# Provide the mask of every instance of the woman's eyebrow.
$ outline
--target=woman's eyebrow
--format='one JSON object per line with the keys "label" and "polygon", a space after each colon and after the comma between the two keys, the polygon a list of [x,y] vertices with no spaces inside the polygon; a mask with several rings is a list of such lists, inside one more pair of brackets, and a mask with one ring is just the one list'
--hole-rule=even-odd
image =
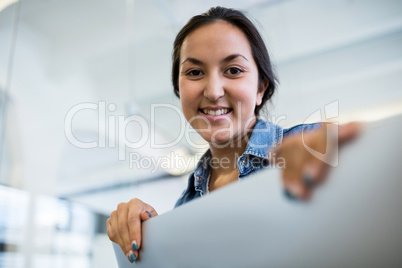
{"label": "woman's eyebrow", "polygon": [[194,64],[199,65],[203,65],[203,62],[199,60],[194,58],[189,57],[185,59],[181,64],[181,65],[188,61]]}
{"label": "woman's eyebrow", "polygon": [[249,60],[244,56],[240,54],[233,54],[231,55],[230,55],[226,57],[222,60],[221,59],[221,63],[225,63],[229,62],[238,57],[242,57],[243,58],[247,61]]}
{"label": "woman's eyebrow", "polygon": [[[243,58],[247,61],[249,60],[244,56],[240,54],[233,54],[231,55],[230,55],[221,60],[221,63],[225,63],[229,62],[238,57],[242,57]],[[187,57],[181,64],[181,65],[188,61],[194,64],[198,65],[202,65],[204,64],[201,60],[195,59],[197,58]]]}

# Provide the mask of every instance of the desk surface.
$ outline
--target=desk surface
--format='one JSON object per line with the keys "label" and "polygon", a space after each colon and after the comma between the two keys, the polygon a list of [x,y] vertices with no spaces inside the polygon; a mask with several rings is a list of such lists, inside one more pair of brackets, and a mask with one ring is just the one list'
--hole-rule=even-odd
{"label": "desk surface", "polygon": [[333,168],[326,183],[317,189],[311,202],[305,203],[288,201],[283,195],[278,170],[271,169],[261,172],[250,178],[215,191],[209,195],[184,205],[170,212],[145,222],[143,233],[144,240],[140,261],[131,265],[119,248],[115,247],[116,254],[120,268],[133,267],[336,267],[402,267],[402,116],[372,124],[358,140],[340,150],[339,167]]}

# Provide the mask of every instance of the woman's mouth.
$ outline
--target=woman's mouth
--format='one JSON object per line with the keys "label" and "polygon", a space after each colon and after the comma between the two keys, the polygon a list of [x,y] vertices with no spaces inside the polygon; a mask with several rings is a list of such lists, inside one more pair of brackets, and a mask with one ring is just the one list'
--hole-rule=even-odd
{"label": "woman's mouth", "polygon": [[204,109],[200,109],[201,112],[206,115],[217,116],[227,114],[231,112],[233,110],[229,108],[226,108],[218,109],[214,110],[205,108]]}

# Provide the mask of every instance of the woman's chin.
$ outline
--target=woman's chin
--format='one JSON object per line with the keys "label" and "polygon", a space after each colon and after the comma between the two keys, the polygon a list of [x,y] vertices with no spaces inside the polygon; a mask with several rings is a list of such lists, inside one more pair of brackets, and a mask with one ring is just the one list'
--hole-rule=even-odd
{"label": "woman's chin", "polygon": [[229,147],[227,146],[233,147],[233,139],[230,138],[230,135],[218,135],[214,136],[211,136],[203,138],[212,146],[215,147],[220,148]]}

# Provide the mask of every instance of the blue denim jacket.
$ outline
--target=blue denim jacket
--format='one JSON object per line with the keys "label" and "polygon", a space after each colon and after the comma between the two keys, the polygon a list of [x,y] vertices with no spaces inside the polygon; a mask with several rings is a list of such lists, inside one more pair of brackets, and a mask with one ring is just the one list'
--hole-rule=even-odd
{"label": "blue denim jacket", "polygon": [[[280,144],[284,138],[292,134],[300,133],[303,131],[316,129],[321,125],[320,123],[312,124],[300,124],[287,129],[284,129],[277,125],[260,119],[256,124],[245,151],[237,160],[237,165],[239,172],[239,180],[243,179],[248,175],[268,166],[269,152],[270,149]],[[209,148],[206,153],[200,159],[194,171],[190,174],[187,188],[183,193],[176,203],[175,207],[179,206],[194,199],[202,196],[208,193],[208,185],[210,173],[210,167],[209,162],[212,156]]]}

